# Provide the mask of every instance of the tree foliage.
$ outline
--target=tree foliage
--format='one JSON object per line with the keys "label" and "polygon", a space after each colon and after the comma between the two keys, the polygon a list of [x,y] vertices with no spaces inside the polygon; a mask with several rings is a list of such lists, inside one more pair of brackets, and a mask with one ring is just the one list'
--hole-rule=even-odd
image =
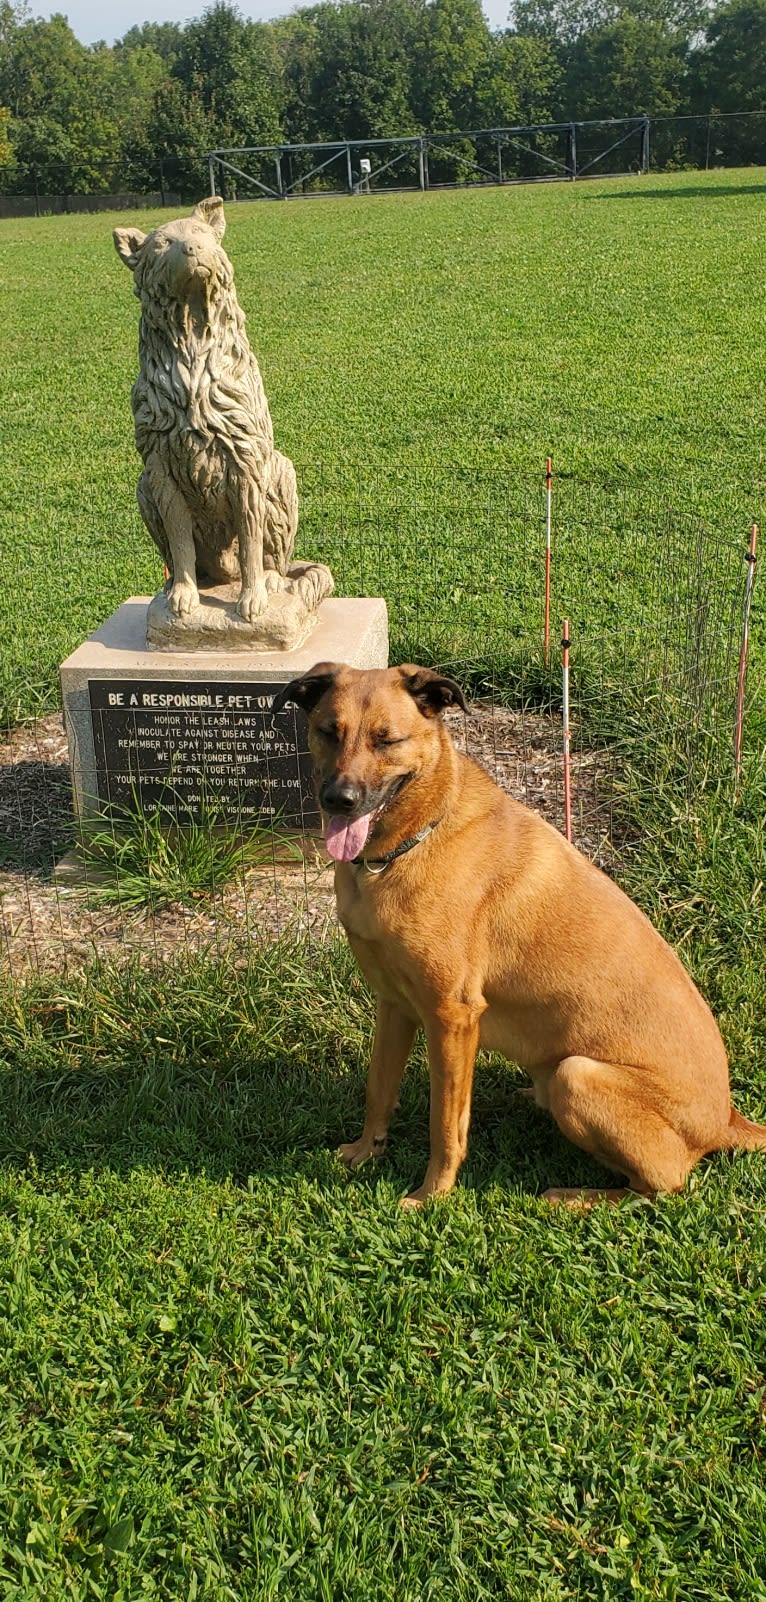
{"label": "tree foliage", "polygon": [[703,43],[699,45],[693,56],[694,96],[696,108],[731,113],[746,111],[764,111],[766,68],[766,0],[732,0],[710,20]]}
{"label": "tree foliage", "polygon": [[680,107],[686,50],[683,36],[665,29],[657,22],[622,13],[615,21],[582,34],[567,51],[561,79],[561,110],[564,116],[584,120],[602,116],[617,118],[627,115],[644,114],[660,117],[672,116]]}
{"label": "tree foliage", "polygon": [[[148,23],[130,29],[114,46],[81,44],[62,14],[36,20],[23,1],[0,0],[0,188],[12,191],[70,192],[127,187],[148,190],[166,186],[193,194],[207,183],[206,151],[231,146],[369,139],[549,121],[763,110],[766,75],[766,0],[634,0],[513,0],[508,29],[492,33],[478,0],[324,0],[270,23],[250,22],[227,0],[218,0],[188,24]],[[763,157],[760,119],[730,136],[744,161]]]}

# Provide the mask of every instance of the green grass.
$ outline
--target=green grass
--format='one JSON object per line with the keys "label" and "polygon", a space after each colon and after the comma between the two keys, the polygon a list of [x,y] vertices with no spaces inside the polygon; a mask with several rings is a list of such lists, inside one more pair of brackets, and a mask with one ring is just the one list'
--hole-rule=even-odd
{"label": "green grass", "polygon": [[[761,1156],[718,1156],[696,1172],[684,1197],[575,1217],[536,1200],[545,1184],[603,1181],[603,1173],[561,1139],[537,1110],[512,1099],[514,1072],[492,1060],[478,1074],[470,1155],[457,1194],[415,1218],[399,1213],[396,1200],[424,1168],[428,1093],[421,1055],[408,1074],[389,1158],[348,1181],[330,1153],[359,1123],[372,1007],[344,948],[307,953],[284,945],[239,974],[209,962],[159,974],[95,969],[86,981],[33,986],[3,1012],[0,1041],[6,1060],[0,1191],[3,1434],[0,1443],[1,1578],[9,1595],[23,1599],[181,1597],[368,1602],[654,1598],[762,1598],[766,1583],[764,1234],[766,1162]],[[759,1110],[751,1087],[742,1104]]]}
{"label": "green grass", "polygon": [[88,829],[78,841],[79,854],[90,875],[88,898],[91,905],[114,903],[126,912],[139,908],[157,909],[164,906],[192,903],[243,877],[250,867],[272,865],[276,857],[303,860],[297,840],[286,834],[277,837],[273,831],[233,820],[213,799],[204,803],[198,814],[182,807],[159,807],[151,813],[115,813],[108,826]]}
{"label": "green grass", "polygon": [[[700,1165],[682,1197],[574,1216],[538,1200],[549,1184],[598,1184],[606,1177],[514,1092],[515,1070],[491,1058],[478,1067],[470,1152],[456,1195],[413,1218],[396,1207],[426,1165],[427,1085],[422,1048],[411,1066],[387,1159],[349,1181],[331,1153],[360,1126],[373,1008],[346,948],[260,946],[247,967],[196,958],[158,969],[124,966],[0,989],[0,1407],[0,1595],[26,1602],[181,1602],[622,1602],[762,1602],[766,1595],[766,1349],[764,1307],[766,1157],[723,1154]],[[757,586],[746,775],[736,810],[726,772],[726,697],[745,531],[764,498],[763,176],[753,171],[586,185],[231,209],[230,248],[282,444],[302,468],[304,551],[330,559],[343,589],[387,594],[396,653],[440,656],[470,686],[545,705],[559,693],[539,654],[540,483],[531,477],[551,449],[560,470],[555,613],[575,624],[574,699],[579,731],[615,752],[615,805],[630,835],[619,874],[689,965],[721,1019],[738,1106],[766,1118],[763,609]],[[132,501],[138,466],[130,444],[129,387],[135,367],[136,305],[110,243],[107,217],[1,225],[16,448],[5,478],[3,679],[6,717],[54,704],[56,664],[125,594],[154,588],[160,577]],[[655,646],[670,649],[659,699]]]}
{"label": "green grass", "polygon": [[[668,506],[690,507],[737,547],[764,500],[766,405],[761,375],[764,338],[762,173],[748,171],[497,190],[231,207],[227,245],[272,406],[278,442],[298,463],[303,501],[301,551],[330,561],[342,592],[385,592],[391,606],[394,652],[471,657],[483,633],[503,641],[531,634],[539,624],[540,477],[548,450],[556,459],[560,537],[555,611],[599,634],[621,616],[658,604],[650,576],[662,574]],[[5,703],[10,717],[55,703],[58,662],[128,594],[155,590],[161,579],[157,558],[137,514],[129,391],[136,370],[138,306],[109,236],[122,215],[0,223],[5,319],[14,336],[6,365],[5,409],[13,421],[13,448],[6,453],[3,526]],[[625,553],[636,541],[647,548],[641,574],[623,573]],[[681,530],[670,541],[684,567]],[[451,609],[449,632],[433,620]]]}

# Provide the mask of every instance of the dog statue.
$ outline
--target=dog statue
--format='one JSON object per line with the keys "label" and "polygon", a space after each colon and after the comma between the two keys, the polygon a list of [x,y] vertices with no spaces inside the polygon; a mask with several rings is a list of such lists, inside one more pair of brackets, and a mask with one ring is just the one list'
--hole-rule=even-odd
{"label": "dog statue", "polygon": [[287,576],[299,518],[294,464],[274,448],[272,422],[257,362],[247,340],[244,315],[237,301],[230,261],[221,245],[226,226],[221,199],[214,197],[201,201],[188,217],[161,224],[147,235],[133,227],[114,230],[116,252],[131,271],[142,310],[139,341],[140,371],[132,392],[136,444],[145,466],[137,488],[141,515],[169,570],[168,603],[171,616],[183,620],[199,606],[199,581],[224,585],[241,582],[236,612],[248,624],[266,611],[271,592],[300,585],[305,600],[316,604],[333,584],[327,568],[299,568],[294,579]]}
{"label": "dog statue", "polygon": [[[334,860],[338,913],[358,962],[377,997],[377,1020],[362,1136],[339,1151],[349,1168],[383,1152],[407,1059],[419,1025],[425,1031],[430,1069],[430,1158],[422,1186],[405,1200],[412,1205],[452,1188],[466,1153],[474,1061],[480,1044],[527,1069],[538,1105],[549,1110],[565,1135],[644,1194],[680,1191],[692,1166],[706,1153],[735,1147],[766,1149],[766,1128],[744,1118],[731,1106],[726,1052],[713,1015],[675,954],[631,899],[548,824],[504,793],[474,761],[458,753],[439,715],[449,706],[466,706],[457,682],[416,665],[365,671],[323,662],[279,692],[274,708],[292,701],[307,711],[320,805],[326,819],[326,848]],[[552,1199],[571,1199],[575,1193],[549,1192]]]}

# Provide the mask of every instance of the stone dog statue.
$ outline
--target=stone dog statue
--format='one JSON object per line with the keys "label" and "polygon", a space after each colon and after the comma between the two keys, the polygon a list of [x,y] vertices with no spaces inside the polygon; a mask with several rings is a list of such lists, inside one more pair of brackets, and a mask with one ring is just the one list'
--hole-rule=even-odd
{"label": "stone dog statue", "polygon": [[[238,598],[229,607],[228,627],[239,633],[266,612],[274,592],[299,590],[301,608],[314,608],[333,585],[328,569],[320,565],[290,568],[298,521],[297,485],[293,463],[274,448],[271,416],[256,359],[250,348],[233,281],[233,269],[221,243],[226,228],[222,200],[216,196],[201,201],[188,217],[161,224],[148,235],[133,227],[116,228],[113,239],[120,258],[131,271],[142,310],[139,341],[140,372],[132,392],[136,445],[145,467],[137,488],[140,513],[170,572],[164,600],[168,625],[188,623],[200,607],[199,582],[226,587],[241,582]],[[279,637],[265,642],[290,647],[296,640]],[[304,638],[312,625],[303,619],[296,632]]]}

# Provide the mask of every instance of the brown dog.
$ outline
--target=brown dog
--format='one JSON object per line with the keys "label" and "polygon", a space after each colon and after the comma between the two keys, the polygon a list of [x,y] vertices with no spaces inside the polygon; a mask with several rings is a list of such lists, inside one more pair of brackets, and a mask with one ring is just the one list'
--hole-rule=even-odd
{"label": "brown dog", "polygon": [[383,1152],[403,1073],[418,1025],[425,1031],[431,1073],[430,1158],[422,1187],[405,1200],[412,1205],[451,1189],[466,1153],[474,1060],[480,1044],[523,1066],[532,1078],[535,1097],[574,1143],[626,1177],[637,1192],[678,1191],[702,1154],[731,1147],[766,1148],[766,1128],[745,1120],[731,1107],[725,1049],[712,1014],[674,953],[625,894],[538,816],[503,793],[480,767],[456,751],[439,715],[448,705],[466,706],[455,681],[414,665],[366,672],[323,662],[279,693],[276,707],[293,701],[310,714],[310,736],[329,853],[336,859],[335,880],[339,916],[357,960],[377,996],[377,1021],[362,1136],[339,1152],[350,1168]]}

